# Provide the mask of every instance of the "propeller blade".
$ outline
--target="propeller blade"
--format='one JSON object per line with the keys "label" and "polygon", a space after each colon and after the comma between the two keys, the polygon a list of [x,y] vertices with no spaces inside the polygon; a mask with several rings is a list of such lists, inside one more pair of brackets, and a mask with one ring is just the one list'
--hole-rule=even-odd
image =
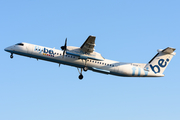
{"label": "propeller blade", "polygon": [[66,37],[65,44],[65,51],[67,48],[67,39]]}
{"label": "propeller blade", "polygon": [[61,48],[62,50],[66,50],[67,48],[67,39],[66,37],[64,46],[61,46]]}
{"label": "propeller blade", "polygon": [[65,40],[65,45],[60,47],[62,48],[60,49],[64,50],[63,53],[63,57],[64,59],[65,52],[67,48],[67,37]]}
{"label": "propeller blade", "polygon": [[65,50],[63,52],[63,57],[64,59]]}

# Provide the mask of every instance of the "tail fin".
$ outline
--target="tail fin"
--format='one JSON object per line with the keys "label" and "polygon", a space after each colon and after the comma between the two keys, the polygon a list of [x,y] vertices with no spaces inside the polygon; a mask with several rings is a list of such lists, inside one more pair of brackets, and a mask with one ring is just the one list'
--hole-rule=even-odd
{"label": "tail fin", "polygon": [[146,64],[145,69],[146,70],[152,70],[155,74],[158,73],[162,74],[168,65],[174,55],[176,55],[175,51],[174,53],[175,49],[176,48],[172,48],[168,47],[166,49],[162,50],[159,49],[157,54],[150,60],[148,64]]}

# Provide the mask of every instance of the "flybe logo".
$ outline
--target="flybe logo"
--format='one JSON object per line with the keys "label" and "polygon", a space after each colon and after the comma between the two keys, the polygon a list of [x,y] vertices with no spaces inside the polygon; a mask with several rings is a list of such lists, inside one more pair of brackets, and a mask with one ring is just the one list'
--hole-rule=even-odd
{"label": "flybe logo", "polygon": [[50,50],[46,48],[40,48],[39,46],[35,46],[34,51],[40,52],[39,53],[39,54],[43,53],[43,55],[54,57],[54,53],[53,50]]}
{"label": "flybe logo", "polygon": [[160,72],[160,68],[162,68],[166,67],[169,61],[169,59],[163,60],[165,59],[161,59],[158,61],[158,65],[154,65],[153,67],[150,63],[150,66],[152,70],[155,74]]}

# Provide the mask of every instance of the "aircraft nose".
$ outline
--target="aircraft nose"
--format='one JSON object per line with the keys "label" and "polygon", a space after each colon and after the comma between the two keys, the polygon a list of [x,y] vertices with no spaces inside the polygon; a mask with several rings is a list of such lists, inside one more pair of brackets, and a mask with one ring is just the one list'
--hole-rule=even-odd
{"label": "aircraft nose", "polygon": [[3,50],[8,51],[12,50],[11,49],[11,47],[7,47]]}
{"label": "aircraft nose", "polygon": [[8,49],[8,47],[3,50],[7,51]]}

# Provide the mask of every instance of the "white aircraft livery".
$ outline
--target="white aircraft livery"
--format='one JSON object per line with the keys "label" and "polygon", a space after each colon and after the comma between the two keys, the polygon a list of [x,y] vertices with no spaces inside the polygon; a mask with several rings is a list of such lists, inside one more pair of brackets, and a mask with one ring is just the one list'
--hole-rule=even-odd
{"label": "white aircraft livery", "polygon": [[62,64],[68,65],[70,66],[77,67],[78,70],[80,75],[79,74],[79,79],[83,79],[82,71],[92,70],[92,71],[101,73],[127,77],[163,77],[164,75],[163,73],[166,68],[174,55],[176,55],[175,50],[175,48],[168,47],[164,49],[163,50],[159,49],[157,54],[146,64],[140,63],[127,63],[110,60],[103,58],[100,53],[94,51],[95,43],[95,36],[89,36],[82,46],[80,47],[67,46],[67,38],[65,41],[65,45],[60,47],[62,50],[31,44],[23,42],[22,43],[18,43],[9,47],[5,48],[4,50],[11,53],[10,58],[13,58],[13,54],[16,54],[29,57],[48,61],[58,63],[59,65]]}

